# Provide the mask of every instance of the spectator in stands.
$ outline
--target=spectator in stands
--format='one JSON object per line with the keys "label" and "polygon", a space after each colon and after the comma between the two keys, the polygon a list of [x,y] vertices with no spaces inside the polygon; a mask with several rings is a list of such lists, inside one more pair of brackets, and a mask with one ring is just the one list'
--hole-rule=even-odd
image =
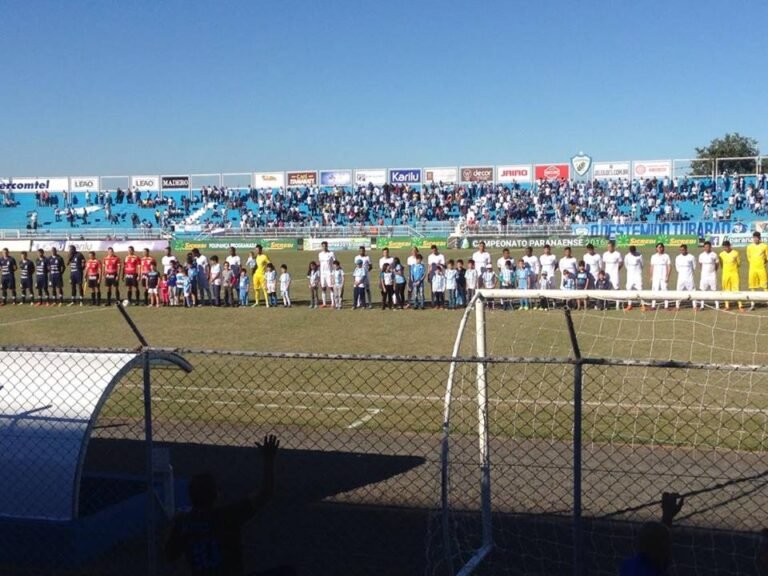
{"label": "spectator in stands", "polygon": [[648,522],[642,525],[638,534],[637,543],[637,553],[622,564],[620,576],[664,576],[672,560],[671,526],[674,518],[680,511],[684,503],[684,498],[678,494],[665,492],[661,499],[662,515],[661,522]]}

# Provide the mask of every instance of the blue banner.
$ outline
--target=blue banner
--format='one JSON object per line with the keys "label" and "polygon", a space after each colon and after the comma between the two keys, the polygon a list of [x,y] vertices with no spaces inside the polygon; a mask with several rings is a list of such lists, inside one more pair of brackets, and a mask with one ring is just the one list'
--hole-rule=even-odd
{"label": "blue banner", "polygon": [[389,182],[392,184],[420,184],[422,180],[422,169],[397,169],[389,171]]}
{"label": "blue banner", "polygon": [[686,235],[702,237],[707,237],[714,234],[743,233],[748,231],[751,227],[749,223],[726,221],[679,221],[677,222],[636,222],[624,224],[604,223],[597,223],[572,225],[573,233],[580,236],[592,236],[613,237],[621,235],[643,236],[673,235],[677,236]]}

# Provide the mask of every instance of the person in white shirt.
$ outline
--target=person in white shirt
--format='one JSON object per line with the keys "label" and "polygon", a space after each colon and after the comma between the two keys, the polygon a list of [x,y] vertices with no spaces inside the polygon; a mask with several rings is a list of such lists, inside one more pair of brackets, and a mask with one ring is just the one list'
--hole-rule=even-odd
{"label": "person in white shirt", "polygon": [[372,303],[369,274],[372,269],[372,262],[370,256],[367,255],[366,251],[366,247],[361,245],[358,253],[355,257],[354,261],[356,268],[359,263],[363,263],[363,267],[366,272],[365,279],[365,286],[364,286],[367,305],[370,309]]}
{"label": "person in white shirt", "polygon": [[290,295],[291,277],[289,273],[287,267],[284,263],[281,267],[281,273],[279,278],[281,295],[283,302],[283,306],[287,308],[292,306]]}
{"label": "person in white shirt", "polygon": [[[427,264],[428,280],[430,285],[430,289],[432,292],[432,280],[439,266],[445,268],[446,264],[445,256],[439,253],[438,247],[433,244],[430,248],[430,253],[427,259]],[[431,294],[433,307],[435,304],[435,298]]]}
{"label": "person in white shirt", "polygon": [[[668,254],[665,253],[665,245],[660,242],[656,244],[656,253],[651,257],[650,262],[651,291],[667,291],[669,278],[671,270],[671,260]],[[669,304],[669,300],[664,300],[664,308],[668,310]],[[655,298],[651,303],[651,308],[655,310],[656,306]]]}
{"label": "person in white shirt", "polygon": [[[701,269],[700,277],[699,290],[704,291],[717,291],[717,272],[719,268],[719,257],[712,249],[711,242],[707,241],[704,244],[704,249],[697,259]],[[698,303],[700,309],[704,309],[704,300]],[[715,302],[716,309],[719,309],[719,302]]]}
{"label": "person in white shirt", "polygon": [[565,272],[568,271],[574,278],[578,271],[578,262],[575,257],[572,256],[572,251],[570,246],[566,246],[564,249],[564,256],[559,261],[558,265],[561,275],[560,290],[564,289],[565,279]]}
{"label": "person in white shirt", "polygon": [[522,258],[525,264],[531,271],[531,281],[535,287],[538,281],[538,277],[541,271],[539,259],[533,253],[532,247],[528,246],[525,250],[525,254]]}
{"label": "person in white shirt", "polygon": [[378,263],[380,271],[383,270],[384,264],[388,264],[391,268],[394,262],[394,258],[390,256],[390,252],[388,247],[382,248],[382,255],[380,258]]}
{"label": "person in white shirt", "polygon": [[465,277],[467,296],[466,301],[470,302],[478,287],[479,277],[479,273],[472,259],[470,259],[467,264],[467,269],[465,273]]}
{"label": "person in white shirt", "polygon": [[176,262],[176,258],[172,255],[171,246],[166,247],[166,254],[162,257],[161,262],[164,274],[169,275],[173,267],[173,263]]}
{"label": "person in white shirt", "polygon": [[322,303],[321,308],[326,308],[326,294],[330,291],[331,306],[334,307],[334,296],[332,278],[333,264],[336,259],[334,253],[328,250],[328,243],[324,240],[321,244],[321,250],[318,254],[320,276],[321,298]]}
{"label": "person in white shirt", "polygon": [[[626,290],[635,290],[639,291],[643,290],[643,269],[644,265],[642,255],[638,253],[636,247],[631,245],[627,254],[624,258],[624,265],[626,272]],[[626,310],[631,310],[633,306],[631,301],[627,303]],[[641,301],[642,308],[645,309],[644,302]]]}
{"label": "person in white shirt", "polygon": [[497,273],[500,275],[502,271],[506,269],[507,262],[512,262],[514,266],[514,262],[511,257],[509,249],[505,248],[502,252],[502,256],[497,259]]}
{"label": "person in white shirt", "polygon": [[[694,291],[694,274],[696,267],[696,258],[688,252],[687,245],[684,244],[680,246],[680,253],[676,256],[675,263],[675,268],[677,275],[677,280],[676,291]],[[680,301],[676,301],[676,309],[680,309]]]}
{"label": "person in white shirt", "polygon": [[597,280],[597,275],[602,270],[603,264],[602,258],[600,254],[596,252],[593,244],[590,243],[586,246],[587,250],[582,260],[585,262],[587,271],[590,277],[590,285],[595,287]]}
{"label": "person in white shirt", "polygon": [[476,269],[484,272],[491,263],[491,257],[490,253],[486,252],[485,248],[485,244],[482,240],[478,245],[478,249],[472,256],[472,260],[474,261]]}
{"label": "person in white shirt", "polygon": [[[614,290],[620,289],[620,271],[623,266],[623,259],[621,253],[617,251],[615,241],[612,240],[608,242],[607,250],[602,256],[602,269],[606,274],[610,283]],[[620,302],[616,300],[616,309],[618,310],[620,306]]]}
{"label": "person in white shirt", "polygon": [[406,261],[406,265],[408,273],[408,282],[407,287],[408,291],[407,298],[408,298],[407,302],[406,307],[408,307],[412,304],[413,300],[413,282],[411,278],[412,272],[412,267],[416,265],[418,261],[419,250],[416,246],[412,246],[411,252]]}
{"label": "person in white shirt", "polygon": [[540,275],[543,276],[546,272],[546,289],[554,289],[555,272],[557,265],[557,257],[551,253],[551,246],[547,244],[544,247],[544,253],[539,257],[540,269]]}
{"label": "person in white shirt", "polygon": [[236,277],[238,277],[240,272],[241,266],[241,259],[239,255],[237,255],[235,247],[229,247],[229,255],[227,256],[225,261],[230,264],[230,269],[232,269]]}

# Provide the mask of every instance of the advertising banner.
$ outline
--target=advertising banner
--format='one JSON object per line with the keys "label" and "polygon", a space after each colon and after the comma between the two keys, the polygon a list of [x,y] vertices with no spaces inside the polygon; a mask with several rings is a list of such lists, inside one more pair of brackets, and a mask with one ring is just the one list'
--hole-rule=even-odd
{"label": "advertising banner", "polygon": [[444,168],[424,168],[424,183],[436,183],[454,184],[458,182],[458,171],[456,167],[448,167]]}
{"label": "advertising banner", "polygon": [[110,241],[108,240],[69,240],[65,242],[64,250],[68,251],[71,246],[75,246],[77,250],[83,253],[94,251],[98,253],[106,252],[111,246],[116,253],[127,253],[129,246],[133,246],[137,253],[141,253],[146,247],[152,252],[157,252],[164,251],[169,244],[168,240],[144,240],[138,239],[136,240]]}
{"label": "advertising banner", "polygon": [[624,179],[630,178],[630,162],[614,162],[610,163],[602,162],[595,162],[593,165],[593,170],[592,179],[597,180]]}
{"label": "advertising banner", "polygon": [[281,188],[285,187],[285,174],[282,172],[256,172],[253,176],[253,186],[257,189],[262,189]]}
{"label": "advertising banner", "polygon": [[487,250],[492,251],[506,248],[511,249],[521,249],[529,247],[537,249],[549,244],[553,249],[567,246],[574,247],[585,247],[591,243],[597,248],[607,246],[607,238],[594,237],[561,235],[559,236],[504,237],[492,236],[471,236],[462,238],[456,237],[454,242],[449,241],[450,247],[462,249],[476,249],[481,241],[485,243]]}
{"label": "advertising banner", "polygon": [[461,173],[460,182],[491,182],[494,178],[494,168],[491,166],[480,166],[476,167],[461,167]]}
{"label": "advertising banner", "polygon": [[645,179],[662,178],[671,177],[672,173],[672,162],[669,160],[663,160],[659,161],[637,161],[633,162],[633,178]]}
{"label": "advertising banner", "polygon": [[523,183],[531,183],[533,179],[533,171],[531,165],[505,165],[496,167],[496,181],[499,183],[510,183],[514,182]]}
{"label": "advertising banner", "polygon": [[570,179],[570,168],[569,164],[544,164],[535,166],[535,176],[536,180],[547,180]]}
{"label": "advertising banner", "polygon": [[11,253],[17,253],[25,251],[29,251],[31,245],[30,240],[0,240],[0,250],[7,248]]}
{"label": "advertising banner", "polygon": [[155,191],[159,190],[159,182],[160,180],[158,176],[132,176],[130,180],[130,186],[142,190],[150,190]]}
{"label": "advertising banner", "polygon": [[318,176],[316,171],[300,171],[296,172],[287,172],[287,186],[316,186],[318,182]]}
{"label": "advertising banner", "polygon": [[384,248],[388,248],[393,251],[398,250],[409,250],[413,247],[423,250],[429,250],[432,245],[434,245],[441,249],[449,247],[447,238],[401,237],[377,237],[375,248],[380,250]]}
{"label": "advertising banner", "polygon": [[190,180],[189,176],[163,176],[161,180],[161,186],[162,190],[188,190],[190,187]]}
{"label": "advertising banner", "polygon": [[70,178],[70,184],[69,188],[71,192],[77,192],[100,191],[100,180],[98,176],[87,176],[85,177],[76,177]]}
{"label": "advertising banner", "polygon": [[44,249],[47,253],[51,248],[55,247],[59,252],[63,251],[67,242],[67,239],[58,240],[60,239],[49,239],[45,238],[47,239],[33,240],[31,245],[30,250],[35,252],[40,249]]}
{"label": "advertising banner", "polygon": [[219,239],[212,238],[201,240],[194,240],[174,239],[171,244],[173,252],[186,253],[196,248],[202,251],[207,250],[219,250],[224,251],[232,247],[236,248],[237,250],[248,251],[254,250],[256,245],[261,245],[265,252],[285,250],[298,250],[298,240],[294,238],[272,238],[268,239],[260,238],[223,238]]}
{"label": "advertising banner", "polygon": [[382,186],[387,183],[386,169],[362,169],[358,170],[355,170],[355,182],[356,186],[366,186],[370,184],[374,186]]}
{"label": "advertising banner", "polygon": [[690,248],[698,246],[698,237],[689,235],[676,236],[678,235],[661,234],[656,236],[650,236],[640,235],[636,236],[628,235],[620,235],[616,237],[616,243],[617,247],[624,248],[633,245],[640,249],[649,247],[653,248],[660,242],[664,244],[668,247],[670,246],[677,247],[683,244],[687,244]]}
{"label": "advertising banner", "polygon": [[389,171],[389,182],[392,184],[420,184],[422,181],[422,170],[417,168],[415,169],[394,169]]}
{"label": "advertising banner", "polygon": [[47,190],[50,192],[60,192],[69,191],[69,178],[49,178],[45,177],[37,178],[15,178],[0,178],[0,192],[9,191],[14,193],[35,192]]}
{"label": "advertising banner", "polygon": [[328,243],[328,249],[333,251],[357,250],[361,246],[365,246],[367,250],[372,247],[371,239],[362,237],[354,238],[346,237],[348,238],[305,238],[303,242],[303,251],[319,251],[321,248],[321,243],[324,241]]}
{"label": "advertising banner", "polygon": [[732,246],[737,247],[744,247],[750,245],[752,242],[752,233],[736,233],[734,234],[720,234],[714,235],[708,238],[714,247],[720,247],[723,243],[726,240],[730,241]]}
{"label": "advertising banner", "polygon": [[352,170],[324,170],[320,172],[320,185],[325,186],[352,186]]}
{"label": "advertising banner", "polygon": [[687,221],[683,222],[637,222],[625,224],[599,223],[576,225],[571,226],[573,233],[577,235],[615,237],[622,235],[645,236],[672,235],[677,236],[690,236],[705,237],[715,234],[741,233],[746,231],[746,224],[739,222],[735,223],[730,221]]}

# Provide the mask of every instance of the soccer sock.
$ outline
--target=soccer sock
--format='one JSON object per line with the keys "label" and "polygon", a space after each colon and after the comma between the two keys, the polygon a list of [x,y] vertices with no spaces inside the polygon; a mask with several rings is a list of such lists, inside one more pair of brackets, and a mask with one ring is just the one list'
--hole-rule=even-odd
{"label": "soccer sock", "polygon": [[321,295],[322,305],[325,306],[326,304],[326,293],[324,289]]}

